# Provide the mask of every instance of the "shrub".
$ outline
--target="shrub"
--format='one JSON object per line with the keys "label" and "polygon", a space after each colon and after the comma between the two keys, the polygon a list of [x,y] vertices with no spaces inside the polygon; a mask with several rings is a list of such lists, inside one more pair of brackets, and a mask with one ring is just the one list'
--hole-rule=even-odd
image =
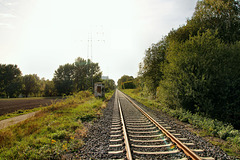
{"label": "shrub", "polygon": [[240,43],[229,45],[223,43],[217,38],[217,33],[212,33],[208,31],[191,38],[183,43],[172,41],[169,45],[167,55],[167,59],[168,63],[164,66],[164,77],[159,86],[157,94],[160,102],[166,107],[169,107],[175,109],[180,107],[193,113],[201,112],[200,113],[225,122],[230,123],[235,127],[239,129],[240,119],[240,93],[239,89],[240,85],[240,54]]}

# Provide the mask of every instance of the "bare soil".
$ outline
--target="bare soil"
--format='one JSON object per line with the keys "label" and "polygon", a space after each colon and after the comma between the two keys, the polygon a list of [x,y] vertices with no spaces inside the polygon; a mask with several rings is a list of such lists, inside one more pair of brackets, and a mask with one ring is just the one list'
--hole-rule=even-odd
{"label": "bare soil", "polygon": [[31,109],[42,106],[46,106],[52,104],[52,102],[56,100],[56,98],[49,98],[37,99],[39,98],[27,99],[29,98],[24,99],[20,98],[22,99],[12,99],[14,100],[8,99],[4,100],[0,100],[0,115],[5,115],[3,114],[11,113],[18,110],[22,110]]}

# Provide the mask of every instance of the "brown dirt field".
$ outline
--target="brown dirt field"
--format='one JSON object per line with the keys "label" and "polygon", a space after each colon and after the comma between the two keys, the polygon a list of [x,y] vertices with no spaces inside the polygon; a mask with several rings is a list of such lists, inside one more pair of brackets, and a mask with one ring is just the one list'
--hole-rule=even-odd
{"label": "brown dirt field", "polygon": [[32,109],[40,106],[40,105],[44,106],[48,105],[52,103],[52,101],[53,101],[57,100],[53,98],[54,99],[49,98],[46,98],[42,99],[17,99],[11,100],[8,99],[4,100],[0,100],[0,115],[2,115],[13,112],[19,110]]}

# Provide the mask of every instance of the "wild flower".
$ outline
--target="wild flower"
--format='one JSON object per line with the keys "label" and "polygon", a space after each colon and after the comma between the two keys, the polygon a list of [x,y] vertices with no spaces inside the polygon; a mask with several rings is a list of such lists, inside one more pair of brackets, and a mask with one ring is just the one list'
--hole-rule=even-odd
{"label": "wild flower", "polygon": [[67,152],[67,143],[65,143],[64,145],[63,143],[62,150],[66,150]]}
{"label": "wild flower", "polygon": [[52,144],[56,142],[53,138],[51,141],[51,145]]}

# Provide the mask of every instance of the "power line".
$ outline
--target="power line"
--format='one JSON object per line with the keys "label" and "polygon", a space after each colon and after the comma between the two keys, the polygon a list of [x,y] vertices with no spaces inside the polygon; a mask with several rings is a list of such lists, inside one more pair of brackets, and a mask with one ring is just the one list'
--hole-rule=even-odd
{"label": "power line", "polygon": [[[95,40],[95,36],[93,39],[93,33],[95,33],[91,31],[92,32],[88,33],[88,46],[87,59],[89,59],[89,53],[90,55],[90,63],[93,63],[93,47],[94,49],[93,44],[93,42],[104,42],[105,44],[105,40],[103,39],[99,39],[98,37],[99,33],[103,34],[101,35],[104,36],[104,32],[103,31],[101,32],[95,32],[96,33],[97,37]],[[91,65],[91,80],[93,91],[94,89],[93,74],[93,68],[94,66],[90,64],[88,65]]]}

